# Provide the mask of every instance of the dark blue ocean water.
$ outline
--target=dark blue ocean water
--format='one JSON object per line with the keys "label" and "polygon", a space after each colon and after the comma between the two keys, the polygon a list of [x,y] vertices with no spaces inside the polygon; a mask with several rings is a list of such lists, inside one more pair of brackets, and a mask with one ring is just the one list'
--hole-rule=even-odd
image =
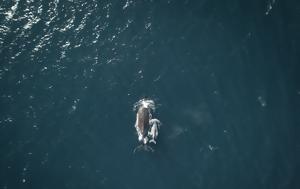
{"label": "dark blue ocean water", "polygon": [[[299,188],[300,148],[299,138],[300,114],[300,49],[300,4],[294,1],[271,0],[233,1],[201,0],[171,0],[167,1],[149,0],[115,0],[111,1],[83,0],[51,0],[47,1],[21,0],[0,0],[0,188],[4,189],[103,188],[145,189],[150,188],[178,189],[185,188],[225,189],[244,188]],[[133,150],[138,144],[134,127],[135,113],[132,109],[134,103],[145,96],[154,100],[158,106],[155,115],[163,124],[154,153],[141,151],[134,154]]]}

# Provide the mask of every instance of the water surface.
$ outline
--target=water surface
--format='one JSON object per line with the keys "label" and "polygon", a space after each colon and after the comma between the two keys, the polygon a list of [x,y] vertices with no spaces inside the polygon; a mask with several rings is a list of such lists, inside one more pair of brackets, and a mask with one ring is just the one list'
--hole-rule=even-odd
{"label": "water surface", "polygon": [[[19,188],[129,188],[299,188],[299,129],[300,97],[299,74],[299,3],[279,0],[231,1],[181,1],[131,0],[115,1],[77,0],[25,1],[0,1],[0,185],[2,189]],[[152,98],[159,105],[155,114],[163,123],[155,153],[143,152],[133,154],[133,149],[138,145],[134,127],[135,114],[132,110],[134,103],[144,96]]]}

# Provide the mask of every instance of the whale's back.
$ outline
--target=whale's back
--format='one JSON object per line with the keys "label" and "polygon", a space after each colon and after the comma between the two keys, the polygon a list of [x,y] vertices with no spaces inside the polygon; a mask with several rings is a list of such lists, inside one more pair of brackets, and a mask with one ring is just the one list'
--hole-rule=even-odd
{"label": "whale's back", "polygon": [[149,129],[149,121],[150,115],[149,115],[150,113],[148,109],[143,107],[142,107],[138,110],[137,115],[137,125],[141,132],[141,133],[144,137],[146,136]]}

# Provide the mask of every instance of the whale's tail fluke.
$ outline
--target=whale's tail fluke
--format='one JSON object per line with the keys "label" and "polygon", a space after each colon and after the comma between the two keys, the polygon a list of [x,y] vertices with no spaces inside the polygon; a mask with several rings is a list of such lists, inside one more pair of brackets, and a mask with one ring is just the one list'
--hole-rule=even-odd
{"label": "whale's tail fluke", "polygon": [[154,152],[155,150],[150,146],[146,144],[142,144],[134,148],[133,153],[136,153],[137,151],[141,151]]}

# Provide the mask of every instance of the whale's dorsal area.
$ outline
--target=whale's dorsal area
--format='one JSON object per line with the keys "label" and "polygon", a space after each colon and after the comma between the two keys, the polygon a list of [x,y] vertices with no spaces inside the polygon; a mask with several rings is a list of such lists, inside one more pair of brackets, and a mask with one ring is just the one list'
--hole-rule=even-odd
{"label": "whale's dorsal area", "polygon": [[143,107],[142,107],[138,110],[137,115],[137,127],[138,127],[140,132],[143,137],[145,137],[147,134],[148,129],[149,131],[149,125],[150,113],[148,109]]}

